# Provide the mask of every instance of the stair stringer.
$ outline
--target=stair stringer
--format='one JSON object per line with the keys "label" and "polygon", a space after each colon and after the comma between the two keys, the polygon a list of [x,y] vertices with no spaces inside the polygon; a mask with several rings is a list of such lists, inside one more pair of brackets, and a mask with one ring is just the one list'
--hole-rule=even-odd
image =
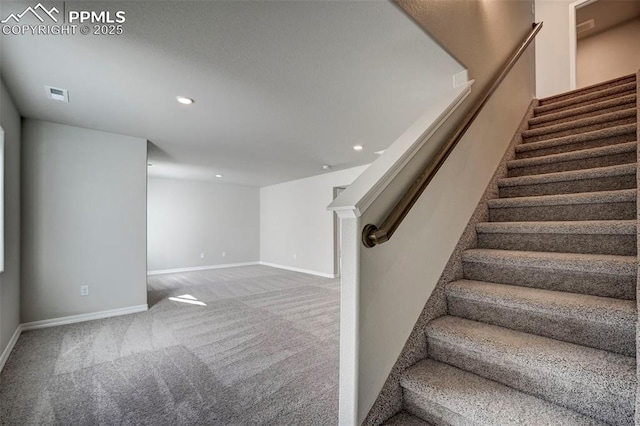
{"label": "stair stringer", "polygon": [[[636,375],[638,386],[636,390],[635,417],[635,424],[640,426],[640,363],[637,363],[636,368]],[[637,213],[637,220],[640,225],[640,160],[637,164],[638,169],[636,175],[638,185],[637,186],[638,195],[637,204],[638,208]],[[640,158],[640,103],[636,103],[637,119],[637,141],[639,141],[637,149],[638,149],[638,158]],[[639,315],[640,315],[640,268],[638,268],[638,272],[636,288],[636,298]],[[640,327],[636,326],[636,359],[640,359]],[[640,69],[636,74],[636,95],[640,97]],[[640,245],[640,226],[638,229],[638,241]],[[636,320],[636,324],[640,322],[640,317]]]}
{"label": "stair stringer", "polygon": [[498,180],[507,176],[507,162],[515,158],[515,147],[523,142],[522,131],[528,130],[528,120],[533,117],[534,108],[538,106],[538,99],[533,99],[504,154],[496,170],[476,207],[442,273],[435,288],[426,303],[384,385],[363,423],[362,426],[378,426],[402,410],[403,400],[402,390],[400,386],[400,376],[405,370],[421,360],[427,358],[427,344],[424,334],[425,327],[430,321],[447,314],[447,303],[445,293],[445,287],[448,283],[463,278],[462,259],[462,253],[466,250],[477,247],[477,238],[476,227],[478,223],[488,221],[488,212],[487,201],[499,197]]}

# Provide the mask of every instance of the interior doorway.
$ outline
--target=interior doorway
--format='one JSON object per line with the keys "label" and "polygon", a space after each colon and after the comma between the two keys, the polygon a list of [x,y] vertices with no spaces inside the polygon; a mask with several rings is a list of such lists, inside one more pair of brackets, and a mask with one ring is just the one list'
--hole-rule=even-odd
{"label": "interior doorway", "polygon": [[640,1],[616,0],[578,0],[570,4],[569,17],[570,23],[570,84],[572,90],[581,88],[636,72],[640,67],[640,51],[637,46],[637,41],[640,37]]}

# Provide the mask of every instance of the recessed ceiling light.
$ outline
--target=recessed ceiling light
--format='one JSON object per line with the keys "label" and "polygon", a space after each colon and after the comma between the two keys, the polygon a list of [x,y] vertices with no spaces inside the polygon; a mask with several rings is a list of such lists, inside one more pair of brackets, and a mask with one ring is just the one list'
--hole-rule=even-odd
{"label": "recessed ceiling light", "polygon": [[374,152],[374,154],[378,155],[382,155],[386,150],[381,150]]}
{"label": "recessed ceiling light", "polygon": [[329,165],[323,165],[322,168],[324,170],[330,170],[331,168],[331,166]]}
{"label": "recessed ceiling light", "polygon": [[221,178],[224,176],[221,174],[216,174],[215,177],[217,178]]}
{"label": "recessed ceiling light", "polygon": [[177,96],[176,98],[178,102],[182,104],[189,105],[194,103],[194,100],[190,98],[182,96]]}
{"label": "recessed ceiling light", "polygon": [[353,149],[357,151],[359,151],[363,150],[363,146],[361,145],[357,145],[353,146]]}

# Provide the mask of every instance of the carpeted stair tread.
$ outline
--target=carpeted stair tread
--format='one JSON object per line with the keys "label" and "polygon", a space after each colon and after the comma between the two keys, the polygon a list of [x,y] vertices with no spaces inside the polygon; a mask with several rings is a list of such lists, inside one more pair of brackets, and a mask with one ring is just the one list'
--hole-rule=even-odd
{"label": "carpeted stair tread", "polygon": [[444,316],[430,322],[425,331],[431,358],[499,382],[538,397],[609,423],[621,425],[633,425],[634,415],[636,376],[636,365],[635,358],[496,326],[452,316]]}
{"label": "carpeted stair tread", "polygon": [[622,109],[633,107],[635,107],[636,101],[636,94],[629,94],[612,99],[591,103],[590,104],[547,114],[529,119],[529,125],[532,126],[543,125],[546,123],[553,122],[578,116],[583,116],[594,112],[605,111],[614,109],[618,109],[617,107],[623,106]]}
{"label": "carpeted stair tread", "polygon": [[401,412],[395,415],[382,424],[382,426],[433,426],[429,423],[428,423],[420,418],[413,415],[405,411],[401,411]]}
{"label": "carpeted stair tread", "polygon": [[611,275],[636,276],[636,256],[629,256],[598,254],[544,252],[486,249],[479,248],[464,251],[462,255],[463,262],[479,263],[552,270],[574,271],[594,273],[605,273]]}
{"label": "carpeted stair tread", "polygon": [[566,292],[630,300],[636,299],[636,255],[555,252],[551,251],[526,251],[526,247],[518,251],[508,248],[482,248],[467,250],[462,255],[463,275],[465,279]]}
{"label": "carpeted stair tread", "polygon": [[414,365],[402,375],[401,382],[405,396],[405,405],[410,404],[412,410],[425,419],[439,425],[468,425],[489,426],[502,425],[506,426],[535,425],[593,426],[605,424],[596,420],[493,381],[434,360],[426,359]]}
{"label": "carpeted stair tread", "polygon": [[494,222],[550,221],[610,220],[628,220],[637,218],[636,194],[637,190],[632,188],[628,189],[544,195],[533,195],[494,199],[488,200],[487,204],[489,211],[489,221]]}
{"label": "carpeted stair tread", "polygon": [[602,129],[590,132],[550,139],[536,142],[525,143],[515,146],[515,153],[538,150],[545,148],[568,145],[577,143],[609,138],[629,134],[635,134],[637,128],[637,124],[628,124],[624,125],[616,126],[610,128]]}
{"label": "carpeted stair tread", "polygon": [[541,105],[545,105],[563,100],[587,93],[596,92],[608,87],[612,87],[635,82],[636,78],[635,73],[627,75],[598,83],[570,91],[540,99],[539,104]]}
{"label": "carpeted stair tread", "polygon": [[516,168],[536,166],[546,164],[561,163],[571,161],[619,154],[637,151],[637,142],[628,142],[613,145],[593,148],[535,157],[512,160],[507,162],[507,168],[511,170]]}
{"label": "carpeted stair tread", "polygon": [[636,87],[636,83],[634,82],[624,84],[615,86],[594,92],[576,96],[563,100],[544,105],[534,108],[534,114],[537,116],[557,110],[573,106],[582,104],[600,99],[616,96],[623,96],[629,94],[635,93]]}
{"label": "carpeted stair tread", "polygon": [[571,181],[575,180],[592,179],[615,176],[636,175],[636,163],[626,164],[585,169],[557,172],[526,176],[511,177],[498,179],[498,187],[504,187],[530,185],[542,183]]}
{"label": "carpeted stair tread", "polygon": [[498,179],[499,196],[506,198],[567,194],[600,191],[610,191],[637,188],[636,169],[636,164],[628,163],[610,166],[600,165],[596,167],[585,169],[554,171],[547,170],[546,173],[534,174]]}
{"label": "carpeted stair tread", "polygon": [[449,283],[446,287],[449,314],[512,329],[605,350],[609,350],[627,356],[635,356],[635,326],[637,311],[635,301],[509,285],[470,280],[460,280]]}
{"label": "carpeted stair tread", "polygon": [[544,206],[570,205],[583,204],[604,204],[634,202],[636,201],[636,189],[625,189],[610,191],[588,192],[569,194],[547,195],[524,197],[502,198],[492,199],[487,202],[489,208],[510,208],[521,207]]}
{"label": "carpeted stair tread", "polygon": [[570,120],[558,124],[526,130],[521,133],[524,140],[536,136],[541,136],[569,130],[573,130],[579,132],[581,128],[594,125],[607,124],[617,120],[628,119],[632,119],[635,121],[637,113],[636,108],[631,107],[626,109],[585,118]]}
{"label": "carpeted stair tread", "polygon": [[484,222],[476,224],[476,231],[479,233],[490,233],[513,234],[525,233],[532,234],[536,233],[549,234],[575,234],[598,235],[637,235],[636,220],[605,220],[603,221],[552,221],[530,222]]}
{"label": "carpeted stair tread", "polygon": [[637,167],[635,163],[630,164],[626,164],[585,169],[558,172],[514,177],[502,178],[498,179],[498,187],[511,187],[529,185],[535,185],[543,183],[563,182],[580,180],[597,179],[608,177],[624,176],[629,175],[635,175]]}
{"label": "carpeted stair tread", "polygon": [[633,256],[637,255],[637,243],[636,220],[605,220],[598,221],[499,221],[480,223],[476,226],[478,248],[505,250],[599,254]]}

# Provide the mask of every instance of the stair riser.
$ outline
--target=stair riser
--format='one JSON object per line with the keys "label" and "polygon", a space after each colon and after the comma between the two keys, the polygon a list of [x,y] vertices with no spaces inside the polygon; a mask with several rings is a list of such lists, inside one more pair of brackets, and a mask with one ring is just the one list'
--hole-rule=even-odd
{"label": "stair riser", "polygon": [[382,426],[432,426],[432,425],[405,410],[404,409],[383,423]]}
{"label": "stair riser", "polygon": [[602,203],[547,206],[521,207],[505,208],[489,208],[489,221],[496,222],[533,221],[569,221],[592,220],[631,220],[636,218],[636,202],[623,202],[606,204]]}
{"label": "stair riser", "polygon": [[408,389],[403,389],[403,397],[404,403],[403,408],[409,413],[422,419],[430,424],[437,425],[447,426],[471,424],[469,419],[446,408],[439,404],[423,398],[418,394]]}
{"label": "stair riser", "polygon": [[557,113],[585,106],[596,103],[612,100],[629,95],[635,95],[635,89],[629,89],[631,90],[626,90],[604,96],[600,96],[592,99],[569,103],[569,104],[562,106],[554,104],[538,107],[534,109],[534,117],[540,117],[548,114]]}
{"label": "stair riser", "polygon": [[558,162],[522,167],[512,168],[508,170],[508,177],[514,177],[535,175],[549,173],[586,169],[635,163],[638,154],[634,151],[611,155],[607,155],[596,157],[580,159],[562,162]]}
{"label": "stair riser", "polygon": [[539,371],[533,368],[524,368],[504,362],[500,358],[488,356],[484,353],[479,353],[472,348],[459,345],[453,345],[427,336],[430,357],[434,359],[454,366],[536,396],[612,424],[623,425],[634,425],[634,408],[635,400],[630,400],[608,392],[597,384],[586,386],[582,383],[564,380],[564,378],[551,375],[548,371]]}
{"label": "stair riser", "polygon": [[542,128],[563,123],[569,120],[577,120],[597,116],[608,113],[624,110],[631,108],[635,108],[636,104],[634,99],[634,101],[610,107],[606,107],[592,110],[587,112],[568,112],[561,117],[555,119],[545,120],[540,119],[538,120],[532,119],[529,123],[529,129],[535,129]]}
{"label": "stair riser", "polygon": [[549,105],[555,103],[564,101],[575,97],[584,95],[600,91],[609,88],[627,84],[635,82],[635,76],[629,76],[609,83],[599,84],[592,87],[586,88],[582,90],[574,91],[563,95],[553,96],[539,101],[539,105],[542,106]]}
{"label": "stair riser", "polygon": [[629,323],[626,327],[614,326],[603,323],[589,322],[552,314],[508,307],[502,305],[450,296],[447,297],[449,315],[470,319],[515,330],[552,338],[559,340],[613,352],[628,356],[635,357],[635,327],[633,322]]}
{"label": "stair riser", "polygon": [[400,381],[406,400],[415,414],[409,421],[389,423],[394,426],[417,426],[413,421],[416,415],[428,420],[434,425],[479,426],[499,425],[504,426],[546,425],[581,426],[607,426],[601,422],[516,390],[512,388],[451,366],[428,359],[418,363],[405,372]]}
{"label": "stair riser", "polygon": [[596,273],[588,273],[577,271],[571,271],[502,265],[494,264],[470,262],[463,262],[464,277],[467,279],[545,289],[632,300],[635,299],[636,276],[631,276]]}
{"label": "stair riser", "polygon": [[565,194],[630,189],[636,188],[637,184],[635,174],[629,175],[605,177],[570,181],[545,183],[530,185],[503,187],[499,188],[499,197],[504,198],[534,196],[560,194]]}
{"label": "stair riser", "polygon": [[478,248],[548,252],[560,252],[594,254],[629,255],[636,255],[636,235],[610,235],[558,234],[516,234],[478,233]]}
{"label": "stair riser", "polygon": [[572,143],[554,146],[545,147],[538,149],[516,152],[515,159],[532,158],[536,157],[575,151],[594,148],[609,146],[622,143],[635,142],[637,137],[636,133],[628,133],[608,138],[604,138],[586,141]]}
{"label": "stair riser", "polygon": [[529,143],[536,142],[556,138],[589,132],[622,125],[636,123],[636,117],[631,117],[629,118],[625,118],[609,121],[604,123],[600,123],[579,127],[553,132],[546,133],[538,135],[526,136],[523,135],[523,143]]}

